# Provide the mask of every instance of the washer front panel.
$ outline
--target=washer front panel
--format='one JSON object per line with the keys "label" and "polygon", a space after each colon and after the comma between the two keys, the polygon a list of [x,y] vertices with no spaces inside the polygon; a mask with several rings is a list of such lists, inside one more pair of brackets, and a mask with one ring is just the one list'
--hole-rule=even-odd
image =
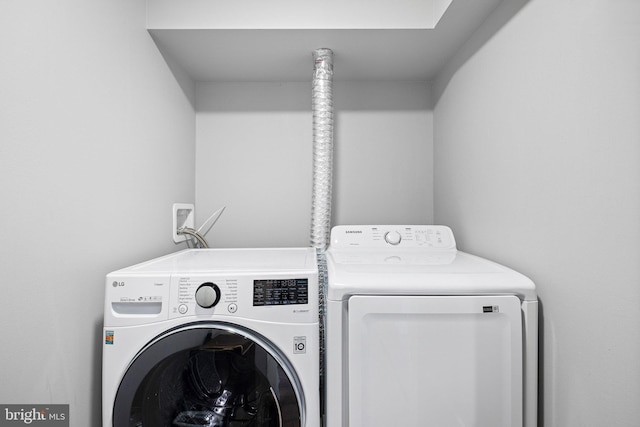
{"label": "washer front panel", "polygon": [[[234,425],[320,427],[319,375],[318,274],[315,249],[311,248],[259,249],[195,249],[182,251],[107,274],[105,292],[102,392],[104,426],[193,426]],[[170,413],[161,408],[171,408]]]}

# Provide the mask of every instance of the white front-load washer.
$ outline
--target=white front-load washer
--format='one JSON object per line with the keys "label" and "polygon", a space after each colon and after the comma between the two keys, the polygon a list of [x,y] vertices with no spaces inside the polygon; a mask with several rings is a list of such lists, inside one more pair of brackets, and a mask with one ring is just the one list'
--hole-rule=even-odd
{"label": "white front-load washer", "polygon": [[103,366],[103,427],[215,426],[316,427],[320,425],[318,293],[316,252],[311,248],[290,248],[286,249],[196,249],[186,250],[107,274],[104,323]]}
{"label": "white front-load washer", "polygon": [[537,416],[537,298],[533,282],[515,271],[481,258],[458,251],[451,230],[443,226],[339,226],[332,229],[330,246],[327,252],[328,282],[326,308],[326,427],[438,426],[443,427],[535,427]]}

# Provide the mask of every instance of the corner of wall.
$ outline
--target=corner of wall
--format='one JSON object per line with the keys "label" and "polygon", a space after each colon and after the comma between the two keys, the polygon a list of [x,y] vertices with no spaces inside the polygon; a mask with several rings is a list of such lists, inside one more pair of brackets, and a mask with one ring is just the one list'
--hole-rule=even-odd
{"label": "corner of wall", "polygon": [[434,109],[449,83],[459,69],[477,52],[527,4],[530,0],[507,0],[500,3],[485,21],[470,37],[444,66],[439,72],[433,82],[432,87],[432,96]]}

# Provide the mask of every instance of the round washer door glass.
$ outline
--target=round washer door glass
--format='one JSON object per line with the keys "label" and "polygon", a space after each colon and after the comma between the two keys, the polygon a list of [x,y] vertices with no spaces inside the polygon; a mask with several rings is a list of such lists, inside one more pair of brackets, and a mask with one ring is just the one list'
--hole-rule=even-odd
{"label": "round washer door glass", "polygon": [[186,325],[158,337],[142,349],[127,369],[116,395],[113,411],[113,427],[135,426],[166,427],[237,427],[298,427],[303,425],[303,399],[299,382],[292,368],[283,355],[263,337],[237,326],[218,323]]}

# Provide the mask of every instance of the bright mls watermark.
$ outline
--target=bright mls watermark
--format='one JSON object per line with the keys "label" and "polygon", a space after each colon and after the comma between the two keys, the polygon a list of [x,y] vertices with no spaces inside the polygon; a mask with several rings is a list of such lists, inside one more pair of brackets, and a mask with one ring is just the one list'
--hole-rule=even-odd
{"label": "bright mls watermark", "polygon": [[0,427],[13,427],[21,425],[29,425],[41,427],[69,427],[69,404],[35,405],[31,404],[21,405],[12,404],[10,405],[0,405]]}

